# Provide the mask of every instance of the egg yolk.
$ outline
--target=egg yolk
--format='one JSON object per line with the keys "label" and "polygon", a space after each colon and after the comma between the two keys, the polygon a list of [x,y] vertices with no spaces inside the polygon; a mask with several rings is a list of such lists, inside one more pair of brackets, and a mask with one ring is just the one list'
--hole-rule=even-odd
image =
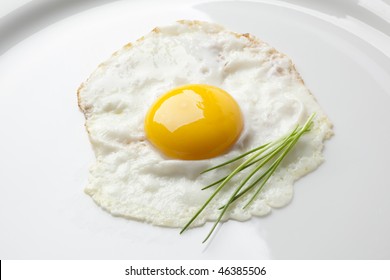
{"label": "egg yolk", "polygon": [[145,128],[146,136],[153,145],[164,154],[169,157],[186,160],[195,160],[211,158],[219,155],[227,151],[237,140],[243,128],[243,118],[239,107],[235,100],[226,92],[219,88],[213,86],[201,84],[192,84],[179,87],[170,91],[158,98],[149,110],[145,119]]}

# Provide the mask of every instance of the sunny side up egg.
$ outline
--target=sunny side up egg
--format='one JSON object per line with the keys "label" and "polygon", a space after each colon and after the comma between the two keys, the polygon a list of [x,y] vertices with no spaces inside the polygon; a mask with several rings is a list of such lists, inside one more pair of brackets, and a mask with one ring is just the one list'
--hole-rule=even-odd
{"label": "sunny side up egg", "polygon": [[[233,33],[216,24],[194,21],[181,21],[168,26],[156,28],[150,33],[133,44],[128,44],[99,66],[79,89],[78,94],[79,105],[86,118],[86,127],[97,160],[90,169],[88,185],[85,190],[96,203],[113,215],[139,220],[162,226],[182,227],[188,222],[213,192],[213,188],[201,190],[205,186],[226,175],[234,169],[235,165],[200,175],[202,171],[239,155],[253,148],[278,138],[306,120],[312,113],[316,113],[312,130],[302,138],[270,179],[256,200],[248,208],[242,209],[251,197],[250,192],[232,204],[224,217],[228,219],[246,220],[253,216],[267,215],[272,208],[286,205],[292,198],[294,181],[317,167],[323,160],[322,152],[324,140],[332,135],[332,125],[314,98],[304,84],[289,58],[250,35]],[[226,188],[221,191],[196,220],[193,225],[198,225],[218,219],[220,206],[225,204],[234,189]],[[231,181],[232,185],[237,184],[244,176],[238,173]]]}

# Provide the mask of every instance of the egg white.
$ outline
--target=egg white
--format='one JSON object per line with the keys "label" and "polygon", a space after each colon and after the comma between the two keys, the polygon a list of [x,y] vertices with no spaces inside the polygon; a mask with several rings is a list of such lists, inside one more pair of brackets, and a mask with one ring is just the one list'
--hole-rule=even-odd
{"label": "egg white", "polygon": [[[332,135],[331,123],[305,85],[288,57],[250,35],[233,33],[216,24],[193,21],[180,21],[169,26],[159,27],[133,44],[128,44],[99,66],[78,91],[79,105],[86,118],[86,125],[97,160],[91,168],[88,184],[85,190],[96,203],[114,215],[143,221],[162,226],[180,227],[185,225],[210,195],[213,189],[201,190],[202,187],[226,175],[230,170],[216,170],[199,176],[201,171],[274,139],[289,131],[298,123],[304,122],[312,112],[317,112],[312,131],[302,137],[298,145],[286,159],[258,197],[246,210],[242,209],[251,194],[234,203],[226,214],[225,219],[247,220],[252,216],[260,216],[268,214],[272,207],[282,207],[291,200],[293,193],[293,182],[305,174],[315,169],[323,160],[322,152],[324,140]],[[244,116],[245,128],[239,140],[228,153],[211,159],[195,161],[178,160],[166,158],[146,140],[144,128],[144,118],[148,109],[158,96],[178,86],[197,83],[208,84],[222,88],[233,96],[238,103]],[[200,225],[209,220],[215,220],[219,214],[218,208],[226,203],[233,188],[226,188],[210,204],[193,224]],[[243,175],[239,174],[232,182],[237,183]]]}

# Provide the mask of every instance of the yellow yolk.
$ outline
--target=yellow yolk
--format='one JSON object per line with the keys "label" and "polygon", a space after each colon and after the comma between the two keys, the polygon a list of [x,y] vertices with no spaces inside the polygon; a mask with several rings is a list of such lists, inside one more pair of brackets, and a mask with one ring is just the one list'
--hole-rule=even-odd
{"label": "yellow yolk", "polygon": [[219,88],[213,86],[201,84],[192,84],[173,89],[160,97],[152,106],[147,113],[145,120],[145,128],[146,136],[153,145],[164,154],[169,157],[187,160],[194,160],[211,158],[220,155],[229,149],[237,140],[243,128],[243,118],[239,107],[235,100],[226,92]]}

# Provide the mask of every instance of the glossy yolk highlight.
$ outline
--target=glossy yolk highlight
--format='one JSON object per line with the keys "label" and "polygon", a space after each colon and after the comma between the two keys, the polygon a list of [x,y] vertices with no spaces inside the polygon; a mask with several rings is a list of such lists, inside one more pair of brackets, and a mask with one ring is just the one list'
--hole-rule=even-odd
{"label": "glossy yolk highlight", "polygon": [[226,92],[219,88],[213,86],[200,84],[192,84],[173,89],[160,97],[152,106],[147,113],[145,120],[145,129],[146,135],[150,142],[165,155],[174,158],[189,160],[205,159],[217,156],[225,152],[236,142],[243,128],[243,118],[239,107],[235,100]]}

